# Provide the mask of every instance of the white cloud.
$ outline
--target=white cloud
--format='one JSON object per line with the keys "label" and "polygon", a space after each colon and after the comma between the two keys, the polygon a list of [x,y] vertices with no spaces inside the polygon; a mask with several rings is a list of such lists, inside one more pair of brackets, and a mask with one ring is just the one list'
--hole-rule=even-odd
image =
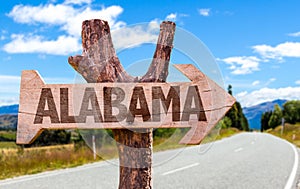
{"label": "white cloud", "polygon": [[110,6],[99,11],[97,10],[92,10],[91,8],[87,7],[85,10],[76,12],[76,14],[71,18],[67,18],[65,23],[62,28],[69,34],[75,36],[80,37],[81,33],[81,31],[82,21],[96,18],[108,21],[109,25],[112,30],[117,29],[118,29],[126,24],[125,23],[120,21],[116,21],[117,17],[123,12],[123,9],[119,6]]}
{"label": "white cloud", "polygon": [[44,40],[43,37],[39,36],[33,36],[15,35],[16,34],[12,35],[12,41],[4,46],[3,48],[6,52],[11,53],[41,53],[59,55],[66,55],[70,53],[79,51],[82,47],[80,46],[77,38],[69,36],[60,36],[55,40]]}
{"label": "white cloud", "polygon": [[294,37],[300,37],[300,32],[296,32],[294,33],[290,33],[287,35]]}
{"label": "white cloud", "polygon": [[204,8],[202,9],[198,9],[199,14],[203,16],[207,16],[205,17],[210,16],[210,9],[208,8]]}
{"label": "white cloud", "polygon": [[[6,85],[17,84],[19,85],[21,77],[19,76],[4,75],[0,75],[0,85],[1,87],[6,84]],[[0,90],[0,92],[2,92],[5,90]]]}
{"label": "white cloud", "polygon": [[251,85],[256,86],[260,84],[260,82],[261,81],[257,80],[251,83],[253,84]]}
{"label": "white cloud", "polygon": [[268,45],[262,44],[264,45],[258,45],[251,47],[255,50],[254,51],[258,53],[265,58],[270,59],[281,59],[284,57],[293,57],[300,58],[300,42],[286,42],[284,43],[278,44],[278,45],[274,47]]}
{"label": "white cloud", "polygon": [[91,4],[92,0],[67,0],[63,3],[66,4],[74,4],[78,5],[85,4]]}
{"label": "white cloud", "polygon": [[65,24],[68,18],[72,17],[75,15],[76,11],[73,7],[68,5],[62,4],[50,4],[35,6],[24,5],[20,4],[13,7],[12,11],[7,16],[12,17],[15,22],[20,23],[32,24],[37,22],[37,23],[58,24]]}
{"label": "white cloud", "polygon": [[7,105],[17,104],[19,99],[19,90],[20,82],[21,78],[18,76],[4,75],[0,75],[0,106]]}
{"label": "white cloud", "polygon": [[156,43],[158,36],[159,32],[159,28],[160,28],[158,20],[153,20],[155,21],[152,21],[148,24],[142,24],[125,27],[119,30],[116,30],[112,32],[112,36],[114,47],[118,50],[125,48],[129,48],[138,46],[143,43]]}
{"label": "white cloud", "polygon": [[[126,26],[126,23],[117,20],[117,17],[123,12],[123,8],[119,6],[102,7],[99,11],[94,9],[90,6],[91,0],[67,0],[64,2],[59,4],[53,3],[42,4],[37,6],[21,5],[17,5],[9,12],[8,16],[12,18],[15,22],[30,25],[44,25],[51,29],[51,26],[60,28],[64,33],[59,36],[53,37],[52,38],[46,37],[39,31],[33,34],[11,34],[11,41],[3,46],[3,50],[9,53],[38,53],[43,54],[66,55],[81,50],[81,44],[79,44],[81,36],[81,29],[82,21],[96,18],[108,21],[111,29],[113,42],[116,49],[120,49],[137,46],[143,43],[156,43],[159,30],[159,20],[153,20],[148,24],[132,26]],[[174,21],[179,17],[189,16],[184,14],[171,13],[165,18]],[[85,6],[77,6],[83,4]]]}
{"label": "white cloud", "polygon": [[123,12],[123,8],[119,6],[111,6],[106,8],[104,7],[100,10],[95,10],[89,7],[80,8],[76,8],[71,5],[67,4],[45,4],[47,5],[32,6],[16,5],[13,9],[8,15],[8,16],[12,17],[14,21],[19,23],[30,24],[37,23],[54,25],[61,26],[61,29],[67,32],[67,34],[75,36],[80,38],[81,30],[81,25],[84,20],[93,19],[100,19],[108,21],[112,29],[118,28],[125,24],[122,22],[117,22],[116,20],[119,15]]}
{"label": "white cloud", "polygon": [[230,65],[229,69],[233,70],[232,71],[231,73],[236,75],[249,74],[255,71],[258,71],[259,69],[259,63],[261,60],[254,56],[239,56],[235,57],[230,57],[223,59],[220,60]]}
{"label": "white cloud", "polygon": [[166,20],[175,22],[177,17],[177,13],[172,13],[168,15],[167,16],[165,19]]}
{"label": "white cloud", "polygon": [[4,106],[18,104],[19,102],[19,97],[17,96],[8,96],[4,97],[0,97],[0,106]]}
{"label": "white cloud", "polygon": [[276,78],[270,78],[265,84],[265,86],[268,86],[269,85],[275,81],[276,81]]}
{"label": "white cloud", "polygon": [[246,91],[245,91],[238,93],[236,96],[236,98],[240,98],[245,96],[249,93]]}
{"label": "white cloud", "polygon": [[298,81],[295,81],[295,84],[300,85],[300,80],[296,80]]}
{"label": "white cloud", "polygon": [[[65,55],[79,50],[81,45],[79,43],[81,36],[81,29],[82,21],[90,19],[100,19],[108,21],[111,29],[114,30],[126,25],[123,21],[117,21],[117,17],[123,12],[123,8],[119,6],[115,6],[103,7],[99,10],[94,10],[89,6],[90,0],[68,0],[63,3],[59,4],[48,3],[48,4],[36,6],[22,5],[15,5],[8,15],[8,16],[12,18],[15,22],[29,25],[34,24],[41,24],[49,26],[57,26],[66,33],[56,37],[53,39],[45,39],[41,34],[37,35],[23,34],[15,34],[11,35],[12,41],[4,46],[4,50],[9,53],[40,53],[60,55]],[[74,4],[80,5],[85,3],[89,5],[85,6],[74,6]],[[56,49],[53,47],[56,46]]]}
{"label": "white cloud", "polygon": [[284,88],[276,88],[278,89],[272,88],[263,88],[259,90],[254,91],[250,93],[249,93],[245,91],[237,94],[236,96],[237,100],[241,103],[243,107],[247,107],[259,104],[263,102],[276,100],[277,99],[284,99],[288,100],[299,99],[300,101],[300,87],[286,87]]}
{"label": "white cloud", "polygon": [[2,30],[1,33],[0,40],[4,40],[8,37],[6,37],[7,31],[6,30]]}

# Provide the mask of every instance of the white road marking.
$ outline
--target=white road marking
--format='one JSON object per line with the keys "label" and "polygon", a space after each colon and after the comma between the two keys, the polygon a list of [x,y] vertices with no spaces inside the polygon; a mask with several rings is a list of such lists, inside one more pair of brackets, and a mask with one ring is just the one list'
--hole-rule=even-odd
{"label": "white road marking", "polygon": [[235,148],[234,152],[239,152],[243,150],[243,148],[241,147],[236,149]]}
{"label": "white road marking", "polygon": [[56,170],[52,171],[48,171],[36,174],[30,175],[26,175],[18,177],[5,179],[6,180],[0,180],[0,186],[18,183],[21,182],[28,182],[28,181],[40,179],[50,177],[64,174],[68,174],[74,172],[81,171],[89,169],[92,169],[109,165],[109,164],[102,162],[97,162],[95,163],[87,164],[73,168],[69,168]]}
{"label": "white road marking", "polygon": [[299,160],[299,156],[297,150],[294,145],[286,141],[284,142],[288,143],[291,146],[294,152],[294,163],[293,168],[291,172],[288,180],[286,184],[284,189],[291,189],[293,185],[297,172],[298,164]]}
{"label": "white road marking", "polygon": [[293,150],[294,154],[294,162],[293,167],[286,184],[284,188],[285,189],[289,189],[293,188],[293,184],[295,180],[297,172],[298,167],[299,157],[297,150],[295,146],[289,142],[280,138],[274,136],[270,134],[270,136],[276,139],[284,142],[290,146]]}
{"label": "white road marking", "polygon": [[193,167],[200,165],[198,164],[200,163],[196,163],[186,166],[176,169],[166,172],[162,174],[163,176],[167,175],[180,171]]}

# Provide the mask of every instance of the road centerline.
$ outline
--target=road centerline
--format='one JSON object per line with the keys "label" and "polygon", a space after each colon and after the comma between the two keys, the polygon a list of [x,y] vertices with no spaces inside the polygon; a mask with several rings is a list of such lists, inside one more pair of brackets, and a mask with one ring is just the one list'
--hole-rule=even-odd
{"label": "road centerline", "polygon": [[234,152],[239,152],[243,150],[243,148],[241,147],[236,149],[235,148]]}
{"label": "road centerline", "polygon": [[195,163],[190,165],[189,165],[179,168],[166,172],[161,175],[163,176],[168,175],[173,173],[181,171],[189,168],[194,167],[199,165],[199,163]]}

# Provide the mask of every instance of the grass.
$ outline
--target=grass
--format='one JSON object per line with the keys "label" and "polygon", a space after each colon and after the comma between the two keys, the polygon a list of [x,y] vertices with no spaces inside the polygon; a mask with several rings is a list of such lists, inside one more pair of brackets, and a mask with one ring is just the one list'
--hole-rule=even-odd
{"label": "grass", "polygon": [[[3,179],[22,175],[38,173],[39,172],[57,169],[62,168],[72,167],[95,161],[94,160],[92,151],[89,148],[85,147],[80,148],[76,150],[74,147],[58,147],[54,148],[36,148],[28,150],[28,149],[24,150],[20,148],[16,150],[12,151],[2,149],[0,152],[0,179]],[[100,160],[99,158],[96,160]]]}
{"label": "grass", "polygon": [[[187,132],[181,132],[181,130],[180,129],[176,129],[172,136],[169,138],[154,138],[154,142],[153,144],[154,148],[154,152],[172,149],[184,147],[189,145],[181,144],[179,144],[180,141],[186,133]],[[224,138],[229,137],[240,132],[242,132],[235,128],[231,128],[221,129],[215,128],[211,130],[211,131],[204,139],[201,143],[202,144],[209,143],[214,141],[223,139]]]}
{"label": "grass", "polygon": [[269,133],[279,137],[285,139],[290,142],[294,144],[298,147],[300,147],[300,123],[294,124],[287,124],[289,123],[285,124],[283,132],[282,131],[282,126],[279,126],[274,129],[271,129],[266,132]]}
{"label": "grass", "polygon": [[241,132],[241,131],[235,128],[228,128],[226,129],[221,129],[219,135],[217,136],[217,140],[219,140],[224,138],[229,137]]}
{"label": "grass", "polygon": [[[77,147],[73,145],[65,145],[45,147],[41,147],[22,149],[13,142],[0,142],[0,179],[4,179],[22,175],[31,174],[57,169],[73,167],[105,159],[116,158],[118,156],[116,145],[111,143],[101,148],[101,154],[105,154],[105,156],[101,155],[101,157],[97,156],[97,160],[94,160],[92,150],[86,146]],[[170,149],[178,148],[187,146],[178,143],[185,133],[180,129],[176,129],[172,136],[167,138],[154,138],[154,152]],[[213,129],[208,136],[204,139],[203,143],[206,143],[221,139],[225,137],[228,137],[239,132],[237,129],[231,128],[226,129]]]}
{"label": "grass", "polygon": [[156,152],[161,151],[178,148],[184,147],[187,145],[181,144],[179,144],[179,142],[184,135],[184,131],[183,133],[180,129],[176,129],[174,133],[169,137],[154,137],[153,144],[153,151]]}
{"label": "grass", "polygon": [[15,141],[16,139],[16,132],[14,131],[0,131],[0,138],[6,139],[8,141]]}
{"label": "grass", "polygon": [[6,142],[7,141],[3,141],[1,142],[0,143],[0,150],[3,149],[17,149],[18,147],[15,142],[10,142],[12,141]]}

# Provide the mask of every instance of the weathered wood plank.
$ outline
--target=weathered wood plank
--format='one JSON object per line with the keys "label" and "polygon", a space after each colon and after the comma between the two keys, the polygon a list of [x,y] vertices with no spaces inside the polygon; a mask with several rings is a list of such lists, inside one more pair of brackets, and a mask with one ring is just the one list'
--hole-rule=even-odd
{"label": "weathered wood plank", "polygon": [[[182,140],[181,143],[190,144],[198,144],[227,111],[235,101],[229,94],[192,65],[174,65],[181,71],[186,74],[188,78],[195,79],[190,82],[158,83],[99,83],[77,84],[45,84],[37,72],[32,70],[28,71],[23,71],[22,75],[19,114],[19,121],[17,143],[30,143],[36,136],[31,136],[31,130],[37,134],[43,129],[76,129],[137,129],[190,127],[192,128]],[[198,120],[197,113],[189,112],[195,107],[197,100],[200,108],[205,114],[205,119]],[[148,110],[146,113],[138,113],[133,118],[130,113],[130,105],[139,110],[144,108]],[[199,93],[199,99],[195,96],[190,96],[192,90],[196,86]],[[141,89],[142,93],[133,101],[134,94],[138,94],[135,89]],[[194,102],[189,106],[191,109],[185,108],[189,100]],[[184,119],[184,114],[188,114],[188,119]],[[178,94],[172,92],[176,87]],[[141,103],[142,97],[145,97],[145,102]],[[201,77],[194,76],[195,73],[201,75]],[[149,119],[145,120],[145,116],[149,116]],[[28,136],[24,137],[27,133],[32,139]],[[90,112],[95,110],[95,114]],[[188,73],[185,69],[189,69]],[[90,104],[94,102],[94,106]]]}
{"label": "weathered wood plank", "polygon": [[203,73],[194,66],[190,64],[176,64],[174,66],[192,81],[198,84],[200,90],[201,98],[203,98],[204,109],[207,117],[207,123],[201,122],[196,123],[196,122],[192,123],[193,125],[186,135],[181,139],[180,144],[200,144],[204,138],[210,131],[223,117],[226,113],[232,106],[236,100],[217,84]]}

